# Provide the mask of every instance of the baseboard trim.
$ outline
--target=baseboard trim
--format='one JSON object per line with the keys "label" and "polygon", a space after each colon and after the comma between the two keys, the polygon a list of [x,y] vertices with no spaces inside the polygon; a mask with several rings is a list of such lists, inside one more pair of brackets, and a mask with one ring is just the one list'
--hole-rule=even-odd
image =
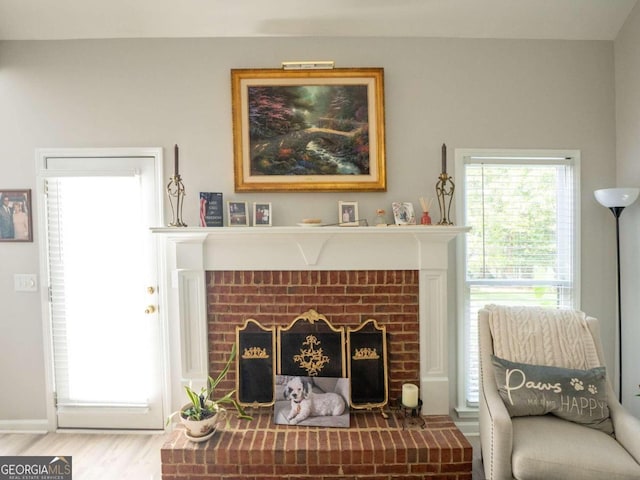
{"label": "baseboard trim", "polygon": [[42,434],[46,434],[49,430],[49,423],[47,419],[32,419],[30,420],[0,420],[0,433],[21,433]]}
{"label": "baseboard trim", "polygon": [[479,436],[479,421],[458,421],[454,423],[458,429],[466,436]]}

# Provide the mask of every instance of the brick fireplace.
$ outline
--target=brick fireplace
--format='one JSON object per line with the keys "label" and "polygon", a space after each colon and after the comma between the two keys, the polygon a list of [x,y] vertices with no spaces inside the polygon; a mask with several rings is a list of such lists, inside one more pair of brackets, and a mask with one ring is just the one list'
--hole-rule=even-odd
{"label": "brick fireplace", "polygon": [[[386,327],[388,336],[390,399],[396,399],[400,396],[402,384],[408,382],[419,383],[419,373],[418,270],[394,270],[372,271],[354,270],[353,271],[209,271],[206,275],[210,371],[215,372],[222,370],[232,343],[235,339],[235,328],[251,317],[265,326],[286,326],[301,313],[309,309],[314,309],[328,318],[334,326],[349,326],[356,327],[369,318],[373,318]],[[231,370],[221,390],[233,389],[235,384],[235,371]]]}
{"label": "brick fireplace", "polygon": [[[449,240],[468,230],[462,227],[413,227],[382,228],[298,227],[201,229],[155,229],[165,253],[167,288],[162,288],[172,342],[172,380],[175,409],[182,398],[181,383],[203,384],[209,371],[219,371],[235,338],[235,328],[251,317],[266,326],[289,325],[294,318],[311,308],[326,316],[333,325],[355,326],[372,317],[387,328],[388,340],[390,400],[393,407],[404,382],[418,382],[426,422],[422,428],[407,430],[397,407],[387,418],[373,411],[355,411],[349,428],[298,427],[293,425],[274,425],[268,409],[254,409],[252,422],[239,423],[235,418],[230,426],[203,443],[189,443],[178,427],[161,451],[163,480],[207,479],[212,480],[295,478],[300,479],[353,480],[363,478],[379,480],[431,478],[458,480],[471,479],[471,446],[449,418],[449,371],[447,363],[447,280]],[[233,389],[235,372],[231,373],[224,387]]]}
{"label": "brick fireplace", "polygon": [[334,227],[208,228],[154,229],[166,258],[165,271],[167,288],[162,289],[164,309],[170,327],[172,367],[173,408],[178,408],[182,397],[182,384],[203,384],[211,367],[223,359],[234,336],[235,326],[250,317],[267,324],[287,324],[303,311],[313,308],[337,325],[358,324],[362,319],[373,318],[386,325],[390,340],[390,399],[397,397],[401,383],[409,380],[418,382],[423,403],[422,414],[448,415],[450,410],[447,325],[450,320],[447,310],[447,274],[449,263],[449,242],[458,235],[468,231],[467,227],[437,226],[409,226],[405,227]]}

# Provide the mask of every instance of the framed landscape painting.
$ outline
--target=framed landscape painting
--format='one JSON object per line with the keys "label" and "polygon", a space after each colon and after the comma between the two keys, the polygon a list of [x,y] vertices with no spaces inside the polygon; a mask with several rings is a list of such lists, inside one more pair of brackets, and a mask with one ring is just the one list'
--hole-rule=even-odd
{"label": "framed landscape painting", "polygon": [[235,192],[270,191],[386,191],[386,185],[383,68],[346,68],[326,70],[237,69],[231,70],[234,147]]}

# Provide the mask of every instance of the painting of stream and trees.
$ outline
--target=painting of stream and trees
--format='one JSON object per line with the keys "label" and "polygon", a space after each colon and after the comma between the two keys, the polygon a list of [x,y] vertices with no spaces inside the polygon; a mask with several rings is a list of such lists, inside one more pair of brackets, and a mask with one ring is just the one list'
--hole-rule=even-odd
{"label": "painting of stream and trees", "polygon": [[382,68],[364,69],[337,69],[326,71],[287,72],[280,70],[232,70],[232,88],[234,123],[234,143],[236,191],[343,190],[366,190],[373,191],[386,189],[384,158],[384,124]]}
{"label": "painting of stream and trees", "polygon": [[317,85],[313,86],[279,86],[271,87],[257,86],[248,88],[249,128],[252,175],[369,175],[368,104],[367,85]]}

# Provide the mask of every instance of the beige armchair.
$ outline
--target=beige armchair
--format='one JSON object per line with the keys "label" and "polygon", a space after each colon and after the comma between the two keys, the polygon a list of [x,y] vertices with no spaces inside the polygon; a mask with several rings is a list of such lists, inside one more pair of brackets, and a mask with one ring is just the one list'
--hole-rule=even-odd
{"label": "beige armchair", "polygon": [[[604,365],[597,319],[583,316],[581,337],[570,331],[562,331],[562,322],[554,323],[561,326],[549,332],[547,323],[540,329],[538,313],[543,311],[544,323],[550,320],[557,322],[560,311],[520,307],[508,312],[511,322],[517,322],[522,313],[526,319],[526,328],[518,327],[518,323],[505,324],[495,320],[501,310],[504,315],[504,307],[489,306],[479,312],[480,371],[480,435],[482,456],[487,480],[519,479],[557,480],[595,480],[640,479],[640,421],[621,406],[607,379],[606,383],[607,399],[614,435],[548,414],[537,416],[519,416],[511,418],[499,392],[491,356],[499,354],[493,350],[497,343],[501,355],[526,350],[527,361],[507,357],[512,361],[559,367],[576,368],[576,365],[563,365],[566,347],[571,345],[570,350],[578,349],[582,358],[592,350],[600,365]],[[551,338],[551,342],[542,340],[544,336]]]}

